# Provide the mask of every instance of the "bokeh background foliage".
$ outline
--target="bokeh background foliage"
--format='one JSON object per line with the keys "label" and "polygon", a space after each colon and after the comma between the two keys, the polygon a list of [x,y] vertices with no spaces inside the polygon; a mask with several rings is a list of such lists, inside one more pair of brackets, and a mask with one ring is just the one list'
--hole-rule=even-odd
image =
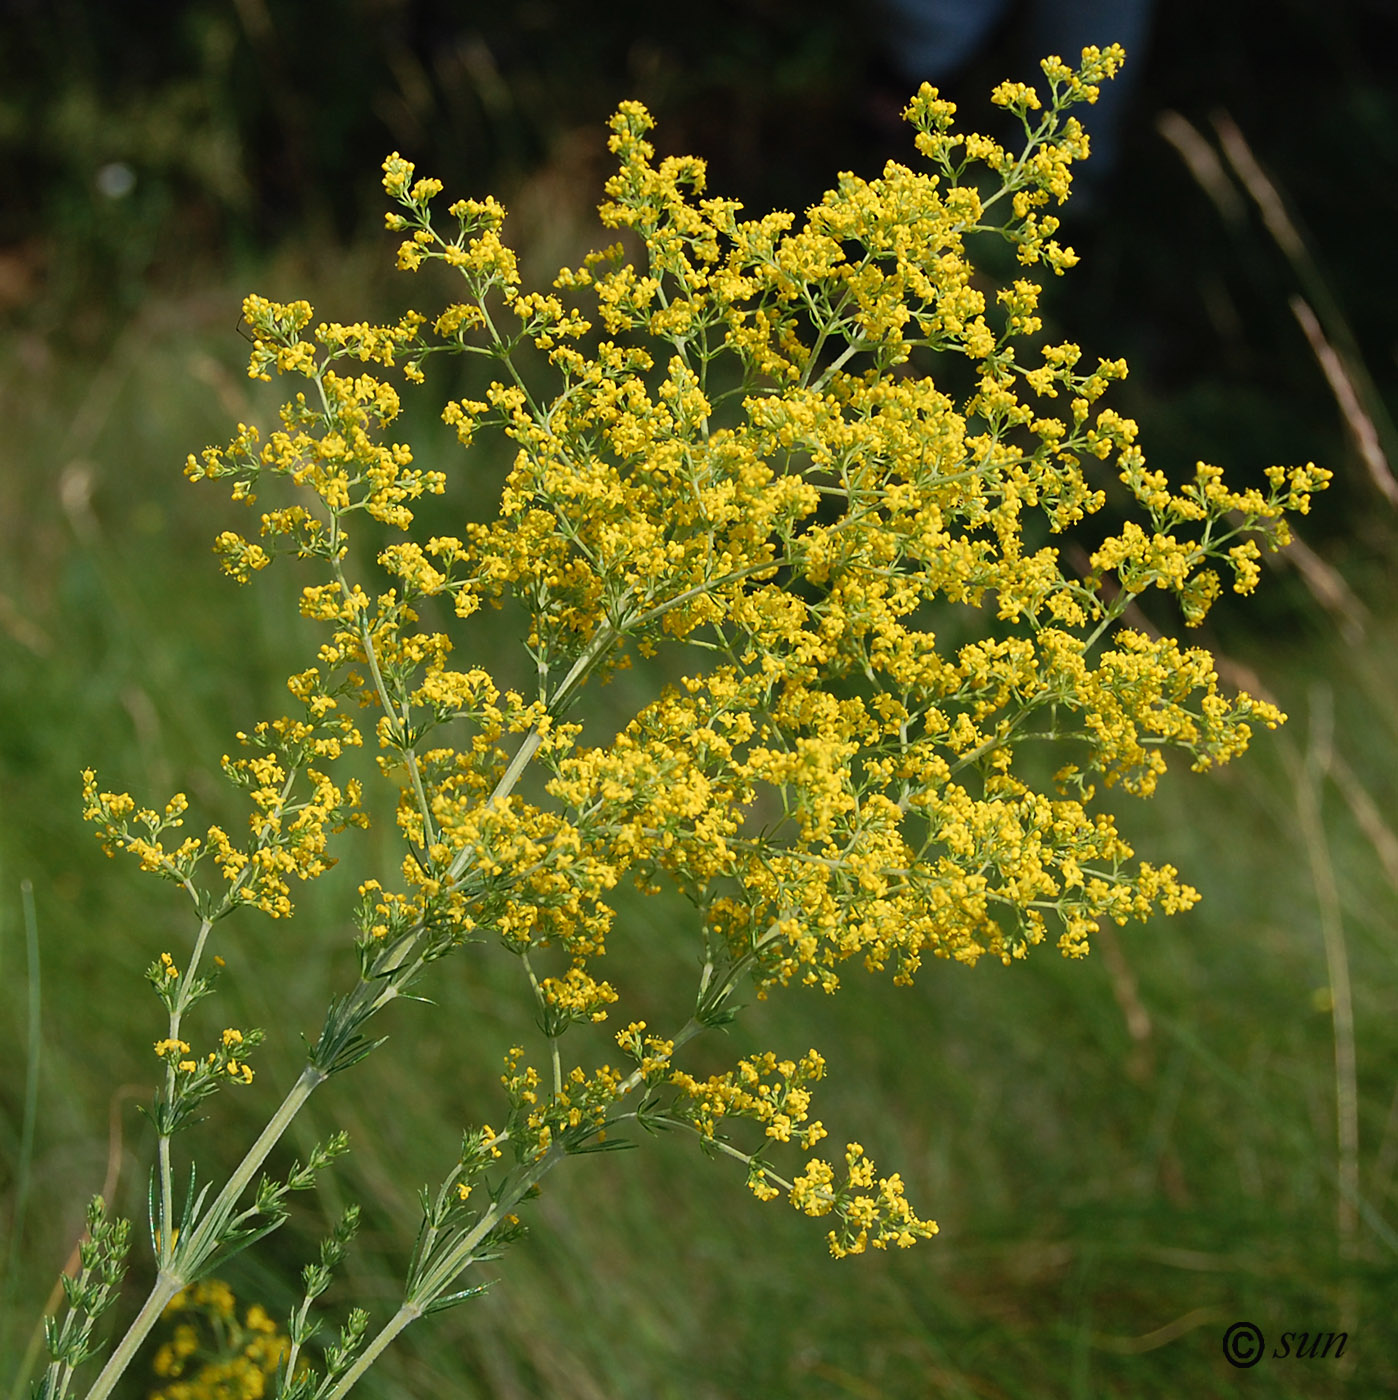
{"label": "bokeh background foliage", "polygon": [[[1260,1395],[1373,1395],[1398,1391],[1398,1096],[1398,652],[1392,573],[1398,372],[1388,243],[1398,205],[1398,90],[1382,66],[1398,27],[1380,0],[1272,5],[1265,26],[1234,8],[1183,0],[1161,8],[1136,92],[1122,168],[1072,235],[1085,263],[1054,289],[1051,332],[1133,365],[1116,405],[1139,419],[1150,463],[1177,475],[1203,456],[1247,482],[1271,462],[1320,461],[1338,480],[1300,531],[1305,550],[1246,605],[1219,611],[1207,636],[1239,681],[1282,702],[1293,723],[1217,776],[1174,775],[1123,824],[1149,859],[1175,861],[1206,897],[1190,916],[1104,935],[1087,963],[929,968],[908,992],[853,976],[837,1000],[797,992],[753,1010],[755,1040],[827,1053],[823,1120],[898,1167],[943,1235],[906,1255],[831,1262],[810,1222],[751,1200],[734,1173],[674,1140],[577,1163],[554,1179],[491,1294],[409,1334],[364,1393],[500,1397],[1168,1396],[1235,1392],[1218,1343],[1228,1322],[1351,1332],[1345,1363],[1266,1360],[1245,1378]],[[153,1079],[149,1043],[162,1030],[140,969],[187,936],[179,902],[102,856],[78,819],[77,770],[95,760],[110,786],[158,794],[178,788],[226,820],[233,807],[213,767],[236,729],[267,713],[305,651],[288,569],[241,591],[219,577],[208,545],[232,509],[178,479],[184,455],[273,406],[244,379],[236,309],[244,290],[308,298],[329,317],[389,316],[432,292],[392,273],[376,167],[395,146],[459,192],[504,197],[527,276],[546,277],[599,238],[590,213],[606,169],[602,122],[622,96],[651,105],[661,150],[708,156],[712,187],[761,208],[803,206],[843,167],[872,173],[895,146],[877,114],[878,33],[860,6],[745,0],[695,7],[452,4],[444,0],[196,0],[180,5],[9,0],[0,47],[0,416],[0,1374],[8,1387],[94,1189],[140,1217],[149,1142],[135,1107]],[[399,1013],[390,1046],[315,1100],[289,1152],[343,1124],[354,1152],[266,1249],[229,1270],[238,1295],[284,1314],[311,1238],[346,1199],[363,1200],[367,1221],[338,1294],[386,1313],[416,1218],[415,1187],[440,1174],[463,1122],[491,1114],[497,1047],[529,1025],[509,959],[482,951],[446,964],[433,1007]],[[353,856],[305,896],[290,926],[243,916],[227,929],[226,1023],[268,1026],[258,1085],[285,1082],[349,962],[346,896],[358,878]],[[683,911],[639,900],[623,909],[612,957],[661,997],[693,979],[688,952],[667,934]],[[407,438],[457,473],[442,514],[481,511],[505,470],[489,453],[463,459],[426,404],[409,395]],[[263,1097],[222,1094],[199,1149],[208,1166],[241,1150]],[[960,84],[972,115],[991,81],[1026,72],[1012,25]],[[635,671],[601,694],[622,714],[658,681]],[[499,656],[514,655],[517,618],[497,616]]]}

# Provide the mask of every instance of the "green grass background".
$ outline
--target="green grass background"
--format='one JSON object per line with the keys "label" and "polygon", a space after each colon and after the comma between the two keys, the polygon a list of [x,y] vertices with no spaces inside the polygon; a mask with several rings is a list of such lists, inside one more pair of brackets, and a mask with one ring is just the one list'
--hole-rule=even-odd
{"label": "green grass background", "polygon": [[[795,991],[753,1007],[733,1029],[731,1050],[818,1046],[831,1063],[818,1107],[835,1140],[859,1139],[885,1169],[900,1169],[937,1239],[897,1255],[834,1262],[816,1226],[780,1203],[759,1205],[733,1165],[706,1160],[685,1140],[645,1141],[642,1151],[570,1161],[531,1210],[532,1235],[493,1268],[500,1281],[483,1299],[414,1328],[362,1392],[382,1397],[747,1400],[747,1397],[1372,1396],[1398,1392],[1398,615],[1389,581],[1393,512],[1369,488],[1330,395],[1295,331],[1286,354],[1267,356],[1306,273],[1278,257],[1258,219],[1179,245],[1212,217],[1203,194],[1180,173],[1126,172],[1117,221],[1085,233],[1088,261],[1053,304],[1090,353],[1135,352],[1146,373],[1127,388],[1152,464],[1180,472],[1196,455],[1248,473],[1311,455],[1338,470],[1336,498],[1306,535],[1333,562],[1364,614],[1347,633],[1292,570],[1266,578],[1256,607],[1226,608],[1205,638],[1272,695],[1293,721],[1228,770],[1172,774],[1150,803],[1117,802],[1124,828],[1150,861],[1172,860],[1204,892],[1190,915],[1104,937],[1086,963],[932,964],[911,990],[853,970],[837,999]],[[78,770],[159,799],[184,788],[201,820],[239,820],[216,759],[256,719],[276,712],[313,635],[295,615],[294,569],[239,589],[216,573],[215,533],[241,518],[218,492],[179,476],[183,457],[276,403],[242,376],[244,346],[233,332],[240,295],[307,296],[329,317],[387,314],[432,292],[393,276],[389,242],[288,236],[143,283],[110,305],[53,277],[0,343],[0,1396],[16,1373],[89,1198],[106,1181],[121,1212],[141,1220],[152,1140],[136,1110],[153,1080],[150,1043],[164,1033],[141,969],[193,931],[181,900],[125,862],[108,863],[79,820]],[[396,1009],[371,1060],[325,1087],[297,1124],[277,1162],[342,1125],[353,1152],[266,1246],[235,1261],[226,1274],[243,1300],[290,1309],[294,1282],[328,1216],[357,1199],[366,1223],[329,1303],[394,1306],[417,1215],[415,1191],[449,1168],[462,1126],[499,1115],[500,1050],[530,1033],[513,960],[488,948],[469,949],[438,968],[431,1005]],[[225,925],[224,985],[198,1023],[264,1025],[252,1090],[214,1099],[207,1127],[190,1140],[206,1168],[232,1162],[298,1065],[329,996],[353,975],[347,896],[392,858],[389,837],[370,832],[284,925],[247,914]],[[685,909],[664,899],[623,898],[610,961],[657,1028],[681,1020],[693,991]],[[1339,931],[1353,984],[1361,1217],[1352,1249],[1338,1237],[1337,1080],[1324,921]],[[586,219],[558,155],[513,178],[526,263],[541,272],[585,247]],[[1311,209],[1309,273],[1323,278],[1385,391],[1391,351],[1369,332],[1374,314],[1337,249],[1364,260],[1373,230]],[[420,462],[455,474],[441,518],[478,509],[504,470],[489,451],[465,457],[435,421],[425,394],[407,422]],[[1344,1363],[1271,1360],[1233,1371],[1221,1356],[1224,1327],[1254,1320],[1270,1339],[1287,1329],[1351,1332]],[[473,633],[480,659],[507,674],[519,664],[517,619],[508,610]],[[1241,309],[1242,328],[1181,346],[1178,320],[1207,319],[1217,287]],[[626,674],[598,696],[601,725],[647,696],[654,672]],[[131,1297],[149,1277],[138,1233]]]}

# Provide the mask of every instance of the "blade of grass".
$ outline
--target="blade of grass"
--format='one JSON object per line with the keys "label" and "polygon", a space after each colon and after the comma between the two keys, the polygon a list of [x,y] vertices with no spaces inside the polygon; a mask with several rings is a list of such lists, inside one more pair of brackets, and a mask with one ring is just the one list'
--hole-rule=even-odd
{"label": "blade of grass", "polygon": [[1294,295],[1288,300],[1293,314],[1300,325],[1323,373],[1374,485],[1390,505],[1398,506],[1398,486],[1382,448],[1374,421],[1364,410],[1358,393],[1343,359],[1329,342],[1313,310],[1302,297]]}
{"label": "blade of grass", "polygon": [[38,1098],[41,1051],[41,980],[37,928],[32,882],[27,878],[19,882],[25,938],[27,990],[26,1064],[25,1094],[16,1175],[16,1188],[4,1277],[5,1306],[0,1312],[6,1319],[12,1317],[20,1249],[25,1223],[30,1185]]}
{"label": "blade of grass", "polygon": [[[1328,1157],[1318,1154],[1305,1131],[1285,1120],[1274,1117],[1270,1120],[1274,1127],[1287,1138],[1300,1157],[1322,1177],[1334,1183],[1351,1202],[1358,1216],[1389,1251],[1398,1257],[1398,1233],[1357,1187],[1342,1180],[1336,1166]],[[1157,1010],[1154,1023],[1168,1032],[1214,1076],[1236,1092],[1241,1102],[1252,1103],[1256,1101],[1256,1089],[1203,1042],[1193,1028]]]}
{"label": "blade of grass", "polygon": [[1235,228],[1246,220],[1246,206],[1228,175],[1217,153],[1205,137],[1179,111],[1165,110],[1157,118],[1155,124],[1158,134],[1175,148],[1196,182],[1214,204],[1226,224]]}
{"label": "blade of grass", "polygon": [[1264,560],[1271,562],[1281,560],[1295,567],[1307,589],[1318,604],[1335,619],[1346,642],[1353,647],[1363,641],[1369,616],[1367,608],[1345,581],[1342,575],[1303,541],[1297,531],[1293,528],[1289,544],[1276,555],[1264,555]]}
{"label": "blade of grass", "polygon": [[17,1184],[6,1271],[7,1280],[13,1280],[29,1193],[36,1119],[41,1048],[41,979],[35,910],[32,883],[26,878],[20,885],[26,948],[27,1004],[26,1082],[17,1173]]}
{"label": "blade of grass", "polygon": [[1298,818],[1312,873],[1326,958],[1334,1043],[1338,1165],[1341,1185],[1337,1219],[1339,1246],[1343,1258],[1355,1258],[1358,1220],[1352,1199],[1358,1194],[1359,1168],[1358,1104],[1355,1036],[1351,982],[1343,922],[1343,913],[1321,809],[1322,792],[1333,763],[1333,704],[1330,690],[1324,685],[1313,688],[1311,699],[1310,730],[1304,764],[1295,774]]}
{"label": "blade of grass", "polygon": [[1153,1077],[1154,1065],[1151,1017],[1140,996],[1138,984],[1114,926],[1104,921],[1096,936],[1097,945],[1102,953],[1113,993],[1132,1043],[1125,1067],[1128,1075],[1135,1083],[1144,1083]]}
{"label": "blade of grass", "polygon": [[1372,1188],[1375,1200],[1382,1203],[1390,1191],[1394,1168],[1398,1161],[1398,1086],[1396,1086],[1390,1105],[1378,1151],[1375,1158],[1372,1177]]}
{"label": "blade of grass", "polygon": [[1227,161],[1254,202],[1271,237],[1291,265],[1310,302],[1315,306],[1320,323],[1324,325],[1368,418],[1374,425],[1386,459],[1398,457],[1398,431],[1366,367],[1358,343],[1323,273],[1306,244],[1278,186],[1263,169],[1241,131],[1228,112],[1220,111],[1213,116],[1214,128]]}
{"label": "blade of grass", "polygon": [[1096,1333],[1091,1340],[1093,1346],[1101,1350],[1124,1356],[1140,1355],[1167,1345],[1201,1326],[1213,1324],[1223,1319],[1224,1313],[1217,1307],[1199,1307],[1146,1334],[1138,1336],[1120,1336]]}
{"label": "blade of grass", "polygon": [[1384,819],[1376,803],[1340,754],[1334,753],[1331,760],[1330,774],[1360,828],[1378,855],[1389,883],[1398,893],[1398,836]]}

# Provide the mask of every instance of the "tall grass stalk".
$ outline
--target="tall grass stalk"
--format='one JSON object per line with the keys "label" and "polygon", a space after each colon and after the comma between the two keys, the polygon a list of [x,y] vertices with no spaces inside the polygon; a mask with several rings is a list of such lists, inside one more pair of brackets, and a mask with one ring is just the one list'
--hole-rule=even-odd
{"label": "tall grass stalk", "polygon": [[[1359,1130],[1356,1041],[1352,989],[1342,907],[1322,811],[1323,791],[1332,766],[1334,747],[1333,696],[1328,686],[1318,685],[1311,691],[1309,736],[1303,763],[1293,765],[1298,826],[1307,854],[1315,893],[1326,960],[1328,989],[1333,1032],[1338,1181],[1337,1218],[1338,1251],[1342,1261],[1353,1262],[1358,1254]],[[1351,1278],[1345,1277],[1341,1285],[1341,1329],[1354,1331],[1356,1299]]]}
{"label": "tall grass stalk", "polygon": [[41,1013],[42,1009],[41,972],[37,921],[32,882],[27,877],[19,882],[24,934],[27,1006],[25,1086],[21,1129],[15,1174],[16,1181],[4,1275],[3,1306],[0,1310],[0,1335],[8,1337],[14,1312],[14,1296],[31,1186],[35,1130],[37,1118],[42,1041]]}

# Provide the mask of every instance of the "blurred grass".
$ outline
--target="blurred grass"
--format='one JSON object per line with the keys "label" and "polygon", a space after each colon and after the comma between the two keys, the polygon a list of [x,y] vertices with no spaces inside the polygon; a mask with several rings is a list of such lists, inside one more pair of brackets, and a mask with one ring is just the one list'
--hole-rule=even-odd
{"label": "blurred grass", "polygon": [[[364,1385],[364,1394],[591,1400],[1224,1395],[1240,1386],[1219,1348],[1227,1323],[1248,1317],[1264,1330],[1350,1330],[1346,1363],[1264,1361],[1245,1381],[1260,1394],[1303,1397],[1396,1393],[1398,1042],[1393,833],[1398,787],[1398,620],[1387,572],[1393,520],[1367,507],[1361,474],[1301,349],[1278,371],[1256,348],[1286,322],[1285,275],[1254,221],[1202,260],[1189,315],[1231,298],[1241,329],[1219,331],[1212,364],[1183,378],[1178,343],[1151,344],[1165,313],[1144,316],[1140,343],[1118,345],[1108,305],[1147,266],[1162,273],[1149,297],[1180,300],[1163,276],[1190,277],[1189,261],[1147,203],[1069,283],[1054,312],[1096,354],[1138,350],[1159,372],[1129,386],[1149,457],[1174,472],[1200,454],[1255,470],[1269,454],[1353,467],[1322,534],[1369,605],[1361,642],[1341,636],[1292,574],[1267,578],[1260,610],[1225,610],[1211,640],[1277,697],[1294,722],[1218,775],[1173,774],[1150,804],[1119,803],[1123,825],[1145,859],[1174,861],[1205,895],[1191,915],[1107,934],[1081,965],[1043,954],[1012,968],[930,966],[910,991],[853,972],[839,999],[798,992],[755,1007],[733,1028],[733,1047],[821,1048],[832,1070],[817,1110],[837,1140],[858,1138],[942,1226],[941,1237],[906,1254],[831,1262],[814,1223],[747,1195],[738,1172],[669,1137],[633,1153],[579,1160],[554,1177],[489,1295],[416,1329]],[[33,883],[43,994],[38,1108],[23,1237],[0,1241],[18,1265],[0,1285],[0,1377],[12,1375],[93,1191],[114,1176],[117,1209],[141,1220],[151,1142],[134,1108],[152,1080],[149,1043],[164,1030],[140,971],[159,951],[188,945],[186,913],[166,889],[102,857],[78,818],[78,770],[95,762],[107,786],[157,795],[182,787],[208,820],[238,819],[215,766],[235,730],[274,711],[311,634],[295,618],[293,572],[278,567],[243,590],[218,577],[209,541],[241,516],[214,492],[178,481],[182,458],[275,402],[250,395],[234,324],[242,291],[309,297],[331,317],[397,309],[406,295],[381,243],[344,253],[322,244],[293,246],[226,279],[129,301],[106,344],[72,353],[33,328],[0,344],[0,409],[8,429],[0,488],[0,1219],[10,1231],[21,1177],[31,1018],[20,881]],[[449,1166],[462,1125],[498,1113],[498,1050],[531,1031],[510,958],[475,948],[443,965],[431,1007],[399,1010],[389,1047],[313,1099],[281,1161],[343,1124],[355,1150],[267,1248],[228,1270],[240,1296],[281,1314],[327,1215],[362,1199],[366,1223],[334,1298],[387,1314],[416,1221],[415,1189]],[[228,926],[221,1016],[269,1028],[253,1091],[219,1096],[196,1151],[210,1168],[238,1153],[317,1027],[326,996],[351,975],[347,894],[390,846],[370,831],[285,926],[247,916]],[[612,961],[640,968],[627,998],[658,1028],[683,1018],[694,976],[683,905],[623,899]],[[1332,868],[1353,998],[1359,1220],[1352,1242],[1341,1239],[1335,1044],[1317,870]],[[568,161],[561,157],[518,191],[538,264],[575,258]],[[410,399],[406,438],[457,473],[442,518],[487,510],[502,463],[458,454],[451,437]],[[1336,757],[1320,787],[1321,852],[1298,785],[1314,745],[1310,718],[1333,703]],[[483,660],[516,665],[518,636],[508,611],[477,632]],[[1356,303],[1351,259],[1330,258],[1366,345],[1376,309]],[[1208,217],[1201,195],[1179,172],[1153,196]],[[639,670],[613,682],[615,712],[626,713],[657,679]],[[1137,236],[1142,263],[1112,261]]]}

